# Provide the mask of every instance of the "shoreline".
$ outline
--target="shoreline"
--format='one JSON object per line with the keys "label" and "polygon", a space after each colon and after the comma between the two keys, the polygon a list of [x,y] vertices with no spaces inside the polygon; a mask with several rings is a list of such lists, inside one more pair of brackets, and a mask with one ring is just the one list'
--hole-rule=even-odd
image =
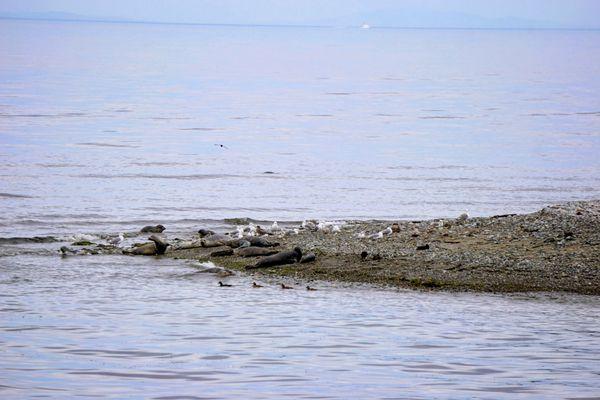
{"label": "shoreline", "polygon": [[[248,271],[244,267],[256,262],[257,258],[244,258],[237,255],[211,256],[214,252],[229,253],[229,246],[180,248],[176,245],[166,253],[166,257],[212,262],[217,265],[235,271],[242,271],[258,278],[279,278],[290,281],[294,279],[305,282],[318,281],[371,284],[378,286],[432,290],[508,293],[515,292],[565,292],[600,296],[600,200],[567,203],[546,207],[539,211],[528,214],[470,218],[440,219],[425,221],[356,221],[345,224],[336,232],[305,229],[266,236],[269,240],[280,243],[274,250],[287,251],[297,246],[306,254],[310,252],[316,254],[316,261],[304,264],[298,263]],[[393,223],[395,231],[372,240],[368,235],[387,230]]]}

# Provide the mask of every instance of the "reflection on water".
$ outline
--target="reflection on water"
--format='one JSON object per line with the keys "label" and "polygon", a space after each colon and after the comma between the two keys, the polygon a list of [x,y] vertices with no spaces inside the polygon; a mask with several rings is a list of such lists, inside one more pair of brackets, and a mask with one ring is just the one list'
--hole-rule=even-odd
{"label": "reflection on water", "polygon": [[253,290],[251,277],[228,278],[232,288],[219,288],[215,277],[173,260],[111,256],[60,258],[24,256],[0,258],[0,398],[47,396],[53,398],[77,397],[207,398],[472,398],[496,399],[541,398],[581,398],[597,396],[600,390],[598,359],[600,347],[599,299],[568,295],[504,296],[373,290],[365,287],[343,288],[316,283],[318,291],[308,292],[298,283],[295,290],[280,290],[274,282],[262,282],[266,287]]}

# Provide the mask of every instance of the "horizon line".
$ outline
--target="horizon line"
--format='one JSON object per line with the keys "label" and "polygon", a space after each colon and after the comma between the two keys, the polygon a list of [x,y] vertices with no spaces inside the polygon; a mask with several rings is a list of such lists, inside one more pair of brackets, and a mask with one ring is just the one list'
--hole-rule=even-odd
{"label": "horizon line", "polygon": [[[92,23],[125,24],[170,25],[193,26],[212,26],[235,27],[261,27],[284,28],[313,28],[326,29],[355,28],[360,29],[361,25],[328,25],[306,24],[279,24],[257,23],[220,23],[198,22],[179,22],[121,19],[83,18],[44,18],[28,17],[6,16],[0,15],[0,20],[44,21],[58,22]],[[600,27],[524,27],[484,27],[438,26],[402,26],[380,25],[372,25],[366,30],[379,29],[390,30],[394,29],[403,30],[502,30],[510,31],[529,30],[549,31],[553,30],[562,31],[599,31]]]}

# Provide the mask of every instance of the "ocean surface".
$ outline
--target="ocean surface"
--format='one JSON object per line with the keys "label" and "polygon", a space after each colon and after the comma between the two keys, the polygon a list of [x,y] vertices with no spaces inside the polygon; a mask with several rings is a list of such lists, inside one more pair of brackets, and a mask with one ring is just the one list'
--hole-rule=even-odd
{"label": "ocean surface", "polygon": [[263,222],[294,223],[310,217],[332,220],[453,218],[466,211],[473,216],[534,211],[551,203],[600,198],[600,31],[436,30],[162,25],[0,20],[0,397],[205,399],[224,398],[369,398],[600,399],[600,300],[592,297],[553,294],[506,296],[399,291],[315,283],[320,291],[282,290],[268,280],[263,289],[252,289],[249,276],[229,278],[232,288],[218,288],[216,276],[200,273],[192,263],[175,260],[113,256],[60,258],[56,249],[82,237],[101,243],[109,235],[137,232],[143,225],[163,223],[167,237],[190,235],[202,226],[224,231],[235,228],[227,219],[244,217]]}

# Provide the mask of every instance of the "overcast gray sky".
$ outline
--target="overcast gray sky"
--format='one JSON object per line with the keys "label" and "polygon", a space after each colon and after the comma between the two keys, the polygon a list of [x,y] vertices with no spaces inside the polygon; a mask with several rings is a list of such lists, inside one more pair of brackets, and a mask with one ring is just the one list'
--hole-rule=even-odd
{"label": "overcast gray sky", "polygon": [[374,25],[401,26],[448,26],[513,27],[530,26],[549,27],[600,28],[600,0],[113,0],[93,1],[71,0],[0,0],[0,14],[17,13],[24,15],[30,13],[65,12],[87,16],[171,22],[225,23],[307,24],[350,25],[364,22]]}

